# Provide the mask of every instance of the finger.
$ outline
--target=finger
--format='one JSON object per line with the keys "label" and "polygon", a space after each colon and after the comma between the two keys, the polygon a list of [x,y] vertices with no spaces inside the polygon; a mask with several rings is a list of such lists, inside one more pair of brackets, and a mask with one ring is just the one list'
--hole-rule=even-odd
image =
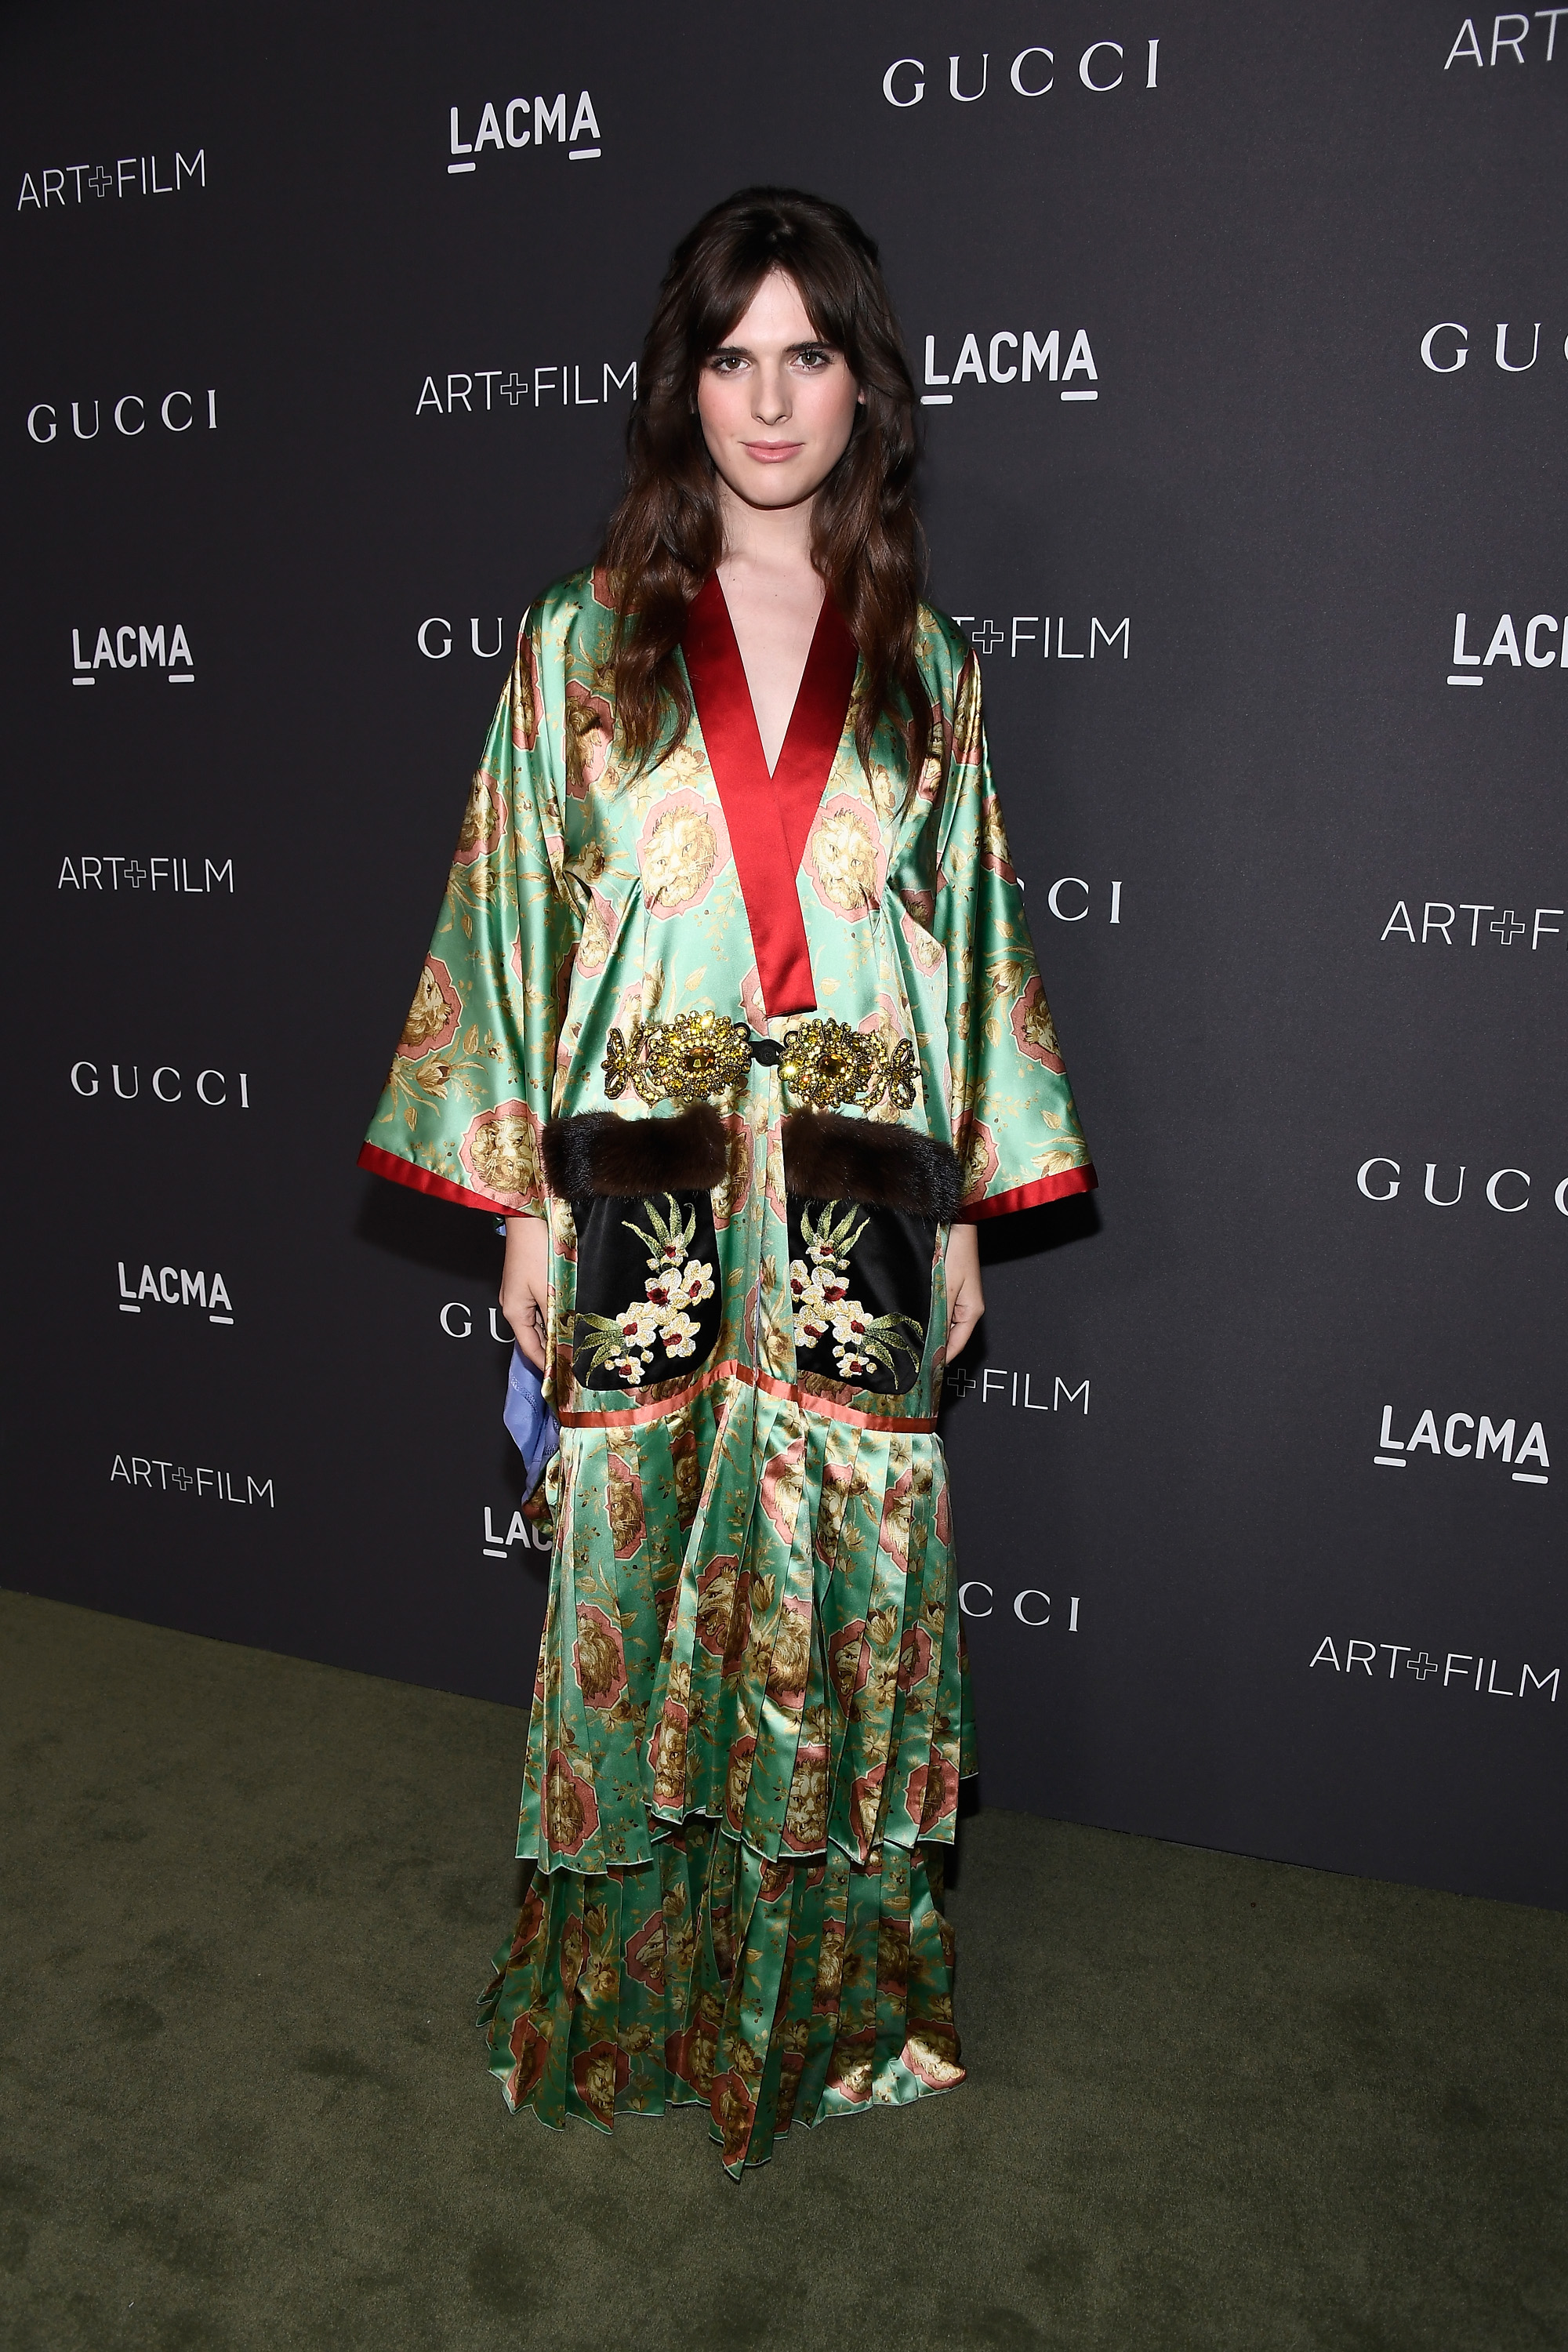
{"label": "finger", "polygon": [[544,1328],[537,1301],[531,1294],[525,1294],[521,1300],[513,1298],[510,1306],[504,1295],[501,1301],[503,1313],[522,1352],[536,1370],[542,1370],[545,1361]]}

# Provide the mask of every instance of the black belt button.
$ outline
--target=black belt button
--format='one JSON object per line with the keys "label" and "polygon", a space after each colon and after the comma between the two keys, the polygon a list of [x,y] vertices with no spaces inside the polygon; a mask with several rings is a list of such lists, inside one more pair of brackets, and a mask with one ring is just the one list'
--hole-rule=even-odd
{"label": "black belt button", "polygon": [[760,1066],[770,1068],[775,1066],[782,1058],[783,1047],[780,1043],[763,1038],[752,1037],[748,1040],[752,1059]]}

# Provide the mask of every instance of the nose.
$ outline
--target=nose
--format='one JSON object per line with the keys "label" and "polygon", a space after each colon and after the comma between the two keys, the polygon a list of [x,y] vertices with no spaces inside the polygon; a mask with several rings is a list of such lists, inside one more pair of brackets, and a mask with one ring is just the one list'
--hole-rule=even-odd
{"label": "nose", "polygon": [[757,422],[770,427],[784,422],[790,413],[787,382],[782,364],[774,362],[762,364],[757,371],[752,413]]}

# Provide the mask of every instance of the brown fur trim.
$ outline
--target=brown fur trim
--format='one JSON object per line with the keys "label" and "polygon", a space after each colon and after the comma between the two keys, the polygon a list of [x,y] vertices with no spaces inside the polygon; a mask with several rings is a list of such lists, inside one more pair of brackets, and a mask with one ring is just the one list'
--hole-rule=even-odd
{"label": "brown fur trim", "polygon": [[543,1129],[543,1158],[549,1188],[555,1195],[571,1200],[595,1196],[637,1198],[666,1192],[710,1191],[725,1180],[728,1167],[727,1136],[721,1116],[711,1106],[700,1104],[676,1115],[627,1118],[613,1112],[594,1112],[548,1123]]}
{"label": "brown fur trim", "polygon": [[956,1216],[962,1195],[960,1164],[951,1148],[906,1126],[806,1110],[791,1114],[784,1122],[783,1138],[786,1191],[794,1196],[816,1200],[852,1199],[948,1223]]}

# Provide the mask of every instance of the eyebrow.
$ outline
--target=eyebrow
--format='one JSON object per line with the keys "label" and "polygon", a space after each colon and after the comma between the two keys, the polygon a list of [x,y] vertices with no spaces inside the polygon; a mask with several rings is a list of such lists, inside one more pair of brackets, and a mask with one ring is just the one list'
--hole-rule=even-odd
{"label": "eyebrow", "polygon": [[[785,355],[818,350],[834,352],[840,349],[827,338],[811,337],[785,347]],[[716,347],[707,355],[710,360],[722,356],[755,356],[751,347],[727,341]]]}

